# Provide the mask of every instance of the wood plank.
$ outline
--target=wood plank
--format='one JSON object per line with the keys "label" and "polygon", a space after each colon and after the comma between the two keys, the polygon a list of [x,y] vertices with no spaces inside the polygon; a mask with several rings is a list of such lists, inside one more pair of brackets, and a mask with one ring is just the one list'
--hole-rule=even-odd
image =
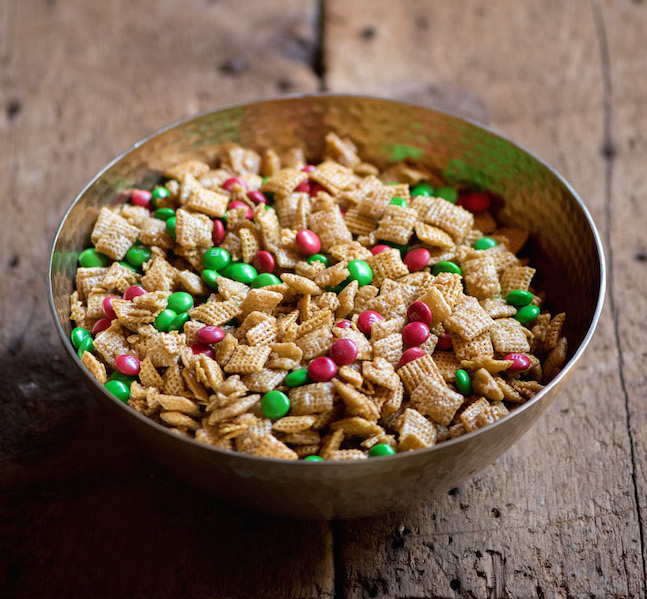
{"label": "wood plank", "polygon": [[[644,593],[642,546],[633,480],[634,476],[618,362],[619,356],[609,303],[594,342],[556,403],[525,438],[493,466],[449,494],[400,515],[338,524],[337,534],[345,575],[340,583],[347,597],[381,596],[424,597],[479,596],[505,597],[638,596]],[[332,0],[326,4],[326,85],[329,90],[380,94],[423,103],[482,121],[534,152],[565,174],[586,202],[603,231],[608,227],[604,147],[606,98],[604,93],[600,30],[594,3],[526,2],[481,3],[476,1],[436,3]],[[622,37],[626,21],[633,19],[636,41],[645,26],[645,7],[621,8],[608,2],[603,13],[614,36],[612,61],[635,85],[630,102],[624,94],[626,131],[641,99],[644,105],[645,85],[636,74],[645,70],[644,57]],[[645,182],[637,183],[641,154],[635,150],[636,162],[624,165],[633,172],[632,196],[637,197]],[[634,369],[635,390],[632,417],[637,413],[641,375]],[[625,333],[622,342],[644,347],[644,337]],[[635,126],[631,132],[635,145],[644,151],[644,137]],[[634,436],[636,452],[644,452],[644,439]],[[634,321],[626,309],[622,314],[627,328]],[[627,242],[627,253],[635,252],[638,230],[632,244]],[[624,230],[615,220],[617,237]],[[636,366],[643,356],[635,354]],[[616,155],[615,165],[624,161]]]}
{"label": "wood plank", "polygon": [[144,135],[187,114],[239,101],[274,96],[285,91],[312,92],[320,84],[312,66],[317,47],[317,1],[290,0],[281,3],[250,0],[243,19],[236,1],[187,0],[181,3],[146,0],[91,3],[80,0],[1,0],[0,5],[0,113],[1,288],[0,367],[7,383],[0,398],[0,514],[0,596],[208,597],[325,597],[333,595],[332,537],[327,523],[293,523],[236,510],[181,484],[154,465],[92,401],[64,358],[47,308],[45,271],[51,242],[62,213],[81,187],[103,164]]}

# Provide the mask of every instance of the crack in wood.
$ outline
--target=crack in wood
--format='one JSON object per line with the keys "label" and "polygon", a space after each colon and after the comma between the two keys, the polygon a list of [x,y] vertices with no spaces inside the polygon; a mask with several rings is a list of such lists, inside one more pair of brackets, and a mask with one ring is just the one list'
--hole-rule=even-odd
{"label": "crack in wood", "polygon": [[[618,353],[618,363],[619,377],[624,401],[626,425],[629,443],[630,457],[632,467],[631,474],[636,513],[639,524],[640,552],[642,561],[643,576],[647,575],[645,555],[644,528],[643,516],[641,510],[636,472],[637,468],[635,450],[635,441],[633,433],[631,412],[629,406],[629,395],[625,378],[625,366],[622,345],[619,330],[618,309],[614,292],[614,254],[611,239],[611,228],[612,212],[611,207],[615,149],[613,152],[602,152],[605,160],[604,211],[605,218],[604,237],[608,258],[608,299],[613,321],[614,340]],[[612,96],[613,92],[611,74],[611,63],[609,46],[604,16],[599,0],[592,0],[591,5],[599,46],[602,71],[601,75],[603,86],[603,148],[614,148],[612,119]]]}

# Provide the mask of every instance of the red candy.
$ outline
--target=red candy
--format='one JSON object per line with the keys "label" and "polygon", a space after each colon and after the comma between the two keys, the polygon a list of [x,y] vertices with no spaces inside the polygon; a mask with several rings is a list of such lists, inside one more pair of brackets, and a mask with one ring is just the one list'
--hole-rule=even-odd
{"label": "red candy", "polygon": [[509,369],[511,371],[519,371],[526,370],[530,365],[530,359],[526,355],[519,353],[511,353],[504,356],[503,360],[508,360],[513,362]]}
{"label": "red candy", "polygon": [[239,200],[231,201],[228,206],[228,210],[234,210],[238,208],[244,208],[246,211],[246,218],[251,219],[253,218],[253,211],[248,205],[243,202]]}
{"label": "red candy", "polygon": [[308,366],[307,371],[310,378],[317,382],[326,382],[331,380],[337,372],[337,366],[331,358],[323,356],[313,359]]}
{"label": "red candy", "polygon": [[96,335],[101,332],[105,330],[111,326],[111,320],[107,318],[101,318],[94,324],[91,331],[92,335]]}
{"label": "red candy", "polygon": [[408,363],[421,357],[425,355],[425,351],[418,347],[413,347],[406,350],[402,355],[399,361],[398,368],[400,368]]}
{"label": "red candy", "polygon": [[225,237],[225,230],[223,222],[219,219],[215,219],[213,228],[212,237],[215,246],[219,246],[223,241]]}
{"label": "red candy", "polygon": [[369,336],[371,332],[371,326],[376,322],[383,320],[383,316],[374,311],[368,310],[360,314],[357,321],[357,325],[360,331],[367,336]]}
{"label": "red candy", "polygon": [[452,339],[450,334],[446,334],[439,339],[436,345],[436,349],[443,350],[447,350],[451,349],[453,344]]}
{"label": "red candy", "polygon": [[330,350],[330,356],[335,363],[339,366],[342,366],[350,364],[357,358],[358,352],[357,345],[352,340],[343,338],[334,342]]}
{"label": "red candy", "polygon": [[423,248],[419,248],[410,251],[406,254],[403,261],[408,268],[410,272],[415,272],[421,270],[428,265],[431,255],[427,249]]}
{"label": "red candy", "polygon": [[457,204],[462,207],[473,213],[480,213],[489,209],[491,201],[490,197],[487,194],[480,192],[462,195],[458,200]]}
{"label": "red candy", "polygon": [[371,254],[376,255],[382,252],[393,248],[389,247],[391,246],[389,246],[381,244],[374,246],[371,250]]}
{"label": "red candy", "polygon": [[309,193],[311,197],[314,197],[319,191],[327,192],[327,189],[318,183],[311,183]]}
{"label": "red candy", "polygon": [[351,326],[351,322],[347,320],[342,320],[336,324],[335,327],[338,327],[343,329],[350,328]]}
{"label": "red candy", "polygon": [[321,248],[321,243],[319,238],[313,231],[306,229],[300,229],[296,235],[295,242],[298,250],[307,255],[312,255],[318,253]]}
{"label": "red candy", "polygon": [[139,296],[143,295],[147,293],[146,289],[139,285],[134,285],[127,288],[124,293],[123,298],[126,300],[130,301]]}
{"label": "red candy", "polygon": [[114,361],[115,369],[122,374],[129,376],[136,376],[140,370],[140,362],[137,357],[127,354],[123,354],[116,357]]}
{"label": "red candy", "polygon": [[223,340],[225,336],[225,332],[222,328],[215,326],[206,326],[196,331],[195,336],[196,340],[201,344],[205,346],[212,344],[217,343]]}
{"label": "red candy", "polygon": [[194,343],[190,347],[194,355],[200,354],[204,354],[208,357],[213,359],[215,356],[215,352],[213,348],[208,345],[205,345],[201,343]]}
{"label": "red candy", "polygon": [[309,180],[305,180],[299,184],[295,189],[294,191],[297,192],[310,193],[311,188]]}
{"label": "red candy", "polygon": [[137,189],[132,192],[131,198],[131,203],[134,205],[140,206],[148,209],[152,208],[152,200],[151,202],[152,195],[150,191]]}
{"label": "red candy", "polygon": [[226,191],[231,191],[234,185],[238,185],[244,188],[242,189],[247,189],[247,184],[242,178],[238,177],[232,177],[226,180],[225,180],[222,186]]}
{"label": "red candy", "polygon": [[264,273],[273,273],[275,268],[275,260],[271,253],[265,250],[261,250],[257,252],[252,261],[252,264],[256,269],[259,274]]}
{"label": "red candy", "polygon": [[260,191],[256,190],[252,190],[247,193],[247,197],[255,204],[267,204],[267,199],[264,194]]}
{"label": "red candy", "polygon": [[313,165],[306,165],[300,170],[303,172],[311,172],[315,170],[315,166]]}
{"label": "red candy", "polygon": [[425,302],[418,301],[412,303],[407,310],[407,320],[410,322],[419,322],[424,323],[427,327],[431,326],[432,318],[432,314],[431,310]]}
{"label": "red candy", "polygon": [[404,343],[410,346],[418,346],[425,342],[429,337],[430,332],[428,326],[422,322],[414,321],[405,326],[402,331],[402,336]]}
{"label": "red candy", "polygon": [[105,315],[108,319],[112,320],[117,317],[112,304],[113,299],[116,299],[112,296],[107,296],[102,302],[102,308]]}

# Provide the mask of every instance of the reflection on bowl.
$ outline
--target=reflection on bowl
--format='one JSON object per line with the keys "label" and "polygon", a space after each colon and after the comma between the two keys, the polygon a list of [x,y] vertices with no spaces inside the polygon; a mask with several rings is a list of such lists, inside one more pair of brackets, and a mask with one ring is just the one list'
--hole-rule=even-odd
{"label": "reflection on bowl", "polygon": [[[207,492],[240,505],[289,516],[333,518],[362,516],[400,509],[452,487],[492,463],[529,429],[551,402],[587,346],[599,318],[604,294],[604,258],[599,236],[585,207],[569,186],[553,170],[512,143],[473,123],[419,106],[368,97],[317,95],[245,104],[206,113],[171,126],[142,141],[106,167],[75,200],[61,223],[52,252],[50,274],[50,304],[62,342],[91,392],[124,424],[130,428],[152,456],[173,473]],[[487,189],[505,199],[496,217],[506,226],[517,226],[530,231],[533,262],[541,273],[560,272],[560,277],[546,277],[542,282],[555,313],[566,311],[570,356],[564,369],[545,389],[507,417],[487,427],[427,449],[355,462],[290,462],[225,451],[173,433],[117,400],[89,375],[70,346],[69,297],[73,289],[78,253],[87,246],[91,229],[101,207],[116,201],[120,191],[131,186],[153,186],[167,167],[189,158],[206,159],[225,141],[252,148],[284,150],[300,144],[311,159],[321,155],[328,130],[353,139],[363,159],[381,166],[410,157],[445,174],[455,183],[466,183]]]}

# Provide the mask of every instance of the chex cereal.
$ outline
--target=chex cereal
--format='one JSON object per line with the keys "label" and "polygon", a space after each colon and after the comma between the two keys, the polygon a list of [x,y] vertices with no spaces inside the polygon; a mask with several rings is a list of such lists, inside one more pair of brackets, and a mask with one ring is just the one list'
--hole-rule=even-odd
{"label": "chex cereal", "polygon": [[348,462],[426,448],[492,424],[534,396],[559,373],[569,354],[564,331],[565,313],[551,314],[544,292],[535,286],[536,271],[524,250],[529,234],[523,229],[500,225],[489,209],[491,195],[479,189],[480,202],[469,202],[471,189],[449,187],[439,174],[422,165],[402,162],[383,170],[363,161],[352,141],[329,132],[321,159],[309,164],[301,147],[280,153],[268,148],[261,152],[227,143],[208,160],[187,160],[165,170],[163,183],[151,189],[132,187],[118,196],[124,202],[102,208],[89,237],[92,245],[80,253],[74,293],[70,296],[71,342],[89,373],[119,400],[172,431],[224,450],[277,459]]}

